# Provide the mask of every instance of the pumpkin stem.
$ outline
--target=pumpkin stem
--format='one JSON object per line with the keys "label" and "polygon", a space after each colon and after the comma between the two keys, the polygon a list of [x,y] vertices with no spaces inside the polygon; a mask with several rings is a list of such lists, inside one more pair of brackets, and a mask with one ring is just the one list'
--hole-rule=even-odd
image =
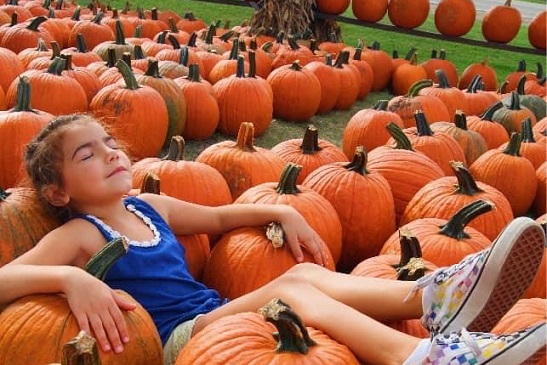
{"label": "pumpkin stem", "polygon": [[518,80],[516,91],[518,95],[526,95],[526,93],[524,87],[527,80],[527,79],[526,75],[522,75],[519,79],[519,82]]}
{"label": "pumpkin stem", "polygon": [[504,106],[502,101],[498,101],[493,104],[480,116],[481,120],[489,121],[493,122],[494,121],[493,119],[494,113]]}
{"label": "pumpkin stem", "polygon": [[494,203],[484,200],[476,200],[463,207],[459,210],[443,225],[438,233],[459,240],[471,237],[464,230],[468,223],[481,214],[491,211],[494,207]]}
{"label": "pumpkin stem", "polygon": [[189,69],[187,79],[191,81],[192,82],[201,82],[201,79],[199,71],[199,64],[191,64],[189,67]]}
{"label": "pumpkin stem", "polygon": [[313,125],[309,125],[306,129],[300,148],[303,154],[313,155],[317,152],[322,150],[318,143],[319,140],[318,135],[318,130]]}
{"label": "pumpkin stem", "polygon": [[463,162],[459,161],[450,161],[449,163],[455,174],[457,178],[458,184],[457,189],[453,192],[456,194],[461,194],[471,196],[483,192],[483,190],[479,188],[475,180],[468,169]]}
{"label": "pumpkin stem", "polygon": [[268,224],[266,228],[266,236],[271,243],[274,248],[279,248],[283,247],[285,239],[285,234],[282,225],[278,222],[273,222],[269,224]]}
{"label": "pumpkin stem", "polygon": [[434,71],[438,82],[438,87],[440,88],[447,89],[452,87],[450,84],[445,72],[443,69],[438,69]]}
{"label": "pumpkin stem", "polygon": [[241,78],[245,78],[245,59],[243,55],[239,55],[237,58],[236,75],[236,77]]}
{"label": "pumpkin stem", "polygon": [[408,98],[410,98],[418,96],[421,89],[428,87],[431,87],[433,84],[433,80],[429,79],[423,79],[415,82],[409,89],[409,90],[405,96]]}
{"label": "pumpkin stem", "polygon": [[455,119],[454,123],[457,128],[464,130],[468,130],[467,125],[467,118],[465,114],[462,110],[457,110],[455,115]]}
{"label": "pumpkin stem", "polygon": [[256,78],[256,53],[254,50],[250,50],[248,51],[249,65],[249,71],[247,77]]}
{"label": "pumpkin stem", "polygon": [[15,112],[21,111],[32,112],[36,113],[31,107],[30,99],[31,91],[31,87],[27,76],[19,76],[19,82],[17,86],[17,99],[16,104],[11,111],[17,111]]}
{"label": "pumpkin stem", "polygon": [[46,72],[54,75],[60,76],[65,67],[66,63],[66,59],[59,57],[55,57],[49,66]]}
{"label": "pumpkin stem", "polygon": [[179,135],[174,135],[176,136],[171,137],[168,152],[162,159],[164,161],[181,161],[183,158],[185,146],[185,141],[183,137]]}
{"label": "pumpkin stem", "polygon": [[423,261],[421,247],[416,237],[411,234],[410,230],[406,229],[401,229],[399,232],[399,238],[401,250],[401,255],[400,262],[393,266],[397,273],[397,280],[406,281],[414,281],[422,277],[427,269]]}
{"label": "pumpkin stem", "polygon": [[140,88],[142,88],[141,87],[137,81],[135,76],[132,70],[128,64],[122,59],[121,59],[116,62],[116,66],[121,74],[125,82],[126,86],[127,89],[132,90],[136,90]]}
{"label": "pumpkin stem", "polygon": [[413,151],[411,142],[402,129],[394,122],[390,122],[390,123],[386,125],[386,129],[395,142],[395,149],[403,149]]}
{"label": "pumpkin stem", "polygon": [[274,336],[278,341],[278,345],[275,351],[279,353],[282,352],[295,352],[303,354],[308,353],[309,347],[317,345],[315,341],[311,339],[307,330],[300,317],[292,310],[290,306],[279,299],[275,298],[263,307],[259,309],[259,313],[264,316],[265,320],[274,324],[278,332]]}
{"label": "pumpkin stem", "polygon": [[282,172],[280,180],[276,188],[276,192],[279,194],[291,194],[295,195],[301,192],[298,188],[296,181],[299,174],[303,166],[288,162],[287,164]]}
{"label": "pumpkin stem", "polygon": [[116,27],[115,44],[118,45],[127,45],[127,43],[125,41],[125,37],[121,20],[116,20],[116,24],[115,22]]}
{"label": "pumpkin stem", "polygon": [[357,172],[362,175],[368,174],[366,167],[368,156],[363,146],[357,146],[352,161],[343,167],[349,171]]}
{"label": "pumpkin stem", "polygon": [[128,242],[126,238],[122,237],[118,237],[110,241],[102,248],[98,252],[94,254],[86,264],[84,270],[90,274],[103,281],[108,271],[118,259],[126,253],[128,249]]}
{"label": "pumpkin stem", "polygon": [[148,62],[148,66],[146,71],[144,75],[149,76],[155,78],[162,78],[162,77],[159,73],[158,60],[154,58],[149,58]]}
{"label": "pumpkin stem", "polygon": [[45,16],[36,16],[38,17],[34,17],[27,26],[26,29],[30,30],[31,31],[37,32],[39,31],[38,27],[44,22],[48,20],[49,19]]}
{"label": "pumpkin stem", "polygon": [[510,110],[521,110],[520,104],[520,100],[519,93],[516,91],[512,91],[511,94],[510,101],[509,105],[505,106]]}
{"label": "pumpkin stem", "polygon": [[523,120],[522,124],[521,133],[521,143],[534,143],[536,142],[533,135],[532,124],[531,118],[529,117],[528,117]]}
{"label": "pumpkin stem", "polygon": [[159,195],[161,190],[160,189],[160,179],[157,174],[151,171],[147,171],[143,178],[143,179],[140,186],[140,193],[149,193]]}
{"label": "pumpkin stem", "polygon": [[238,131],[236,143],[237,148],[245,151],[254,152],[257,150],[254,147],[254,124],[250,122],[243,122],[240,126]]}
{"label": "pumpkin stem", "polygon": [[414,117],[416,122],[417,132],[418,136],[422,137],[423,136],[433,136],[434,134],[428,123],[426,118],[425,115],[422,110],[416,110],[414,114]]}
{"label": "pumpkin stem", "polygon": [[62,354],[61,365],[100,365],[101,363],[98,347],[95,338],[89,335],[84,331],[80,331],[77,336],[63,345]]}
{"label": "pumpkin stem", "polygon": [[521,136],[521,134],[517,132],[512,132],[508,143],[506,147],[503,151],[504,154],[515,156],[520,156]]}

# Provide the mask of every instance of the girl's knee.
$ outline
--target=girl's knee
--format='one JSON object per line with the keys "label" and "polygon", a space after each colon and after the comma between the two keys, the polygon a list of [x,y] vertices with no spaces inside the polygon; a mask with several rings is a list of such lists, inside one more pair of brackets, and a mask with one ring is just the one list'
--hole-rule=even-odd
{"label": "girl's knee", "polygon": [[309,280],[316,277],[326,270],[328,270],[323,267],[313,263],[306,262],[300,263],[294,266],[287,271],[287,274],[295,275],[299,277],[304,279]]}

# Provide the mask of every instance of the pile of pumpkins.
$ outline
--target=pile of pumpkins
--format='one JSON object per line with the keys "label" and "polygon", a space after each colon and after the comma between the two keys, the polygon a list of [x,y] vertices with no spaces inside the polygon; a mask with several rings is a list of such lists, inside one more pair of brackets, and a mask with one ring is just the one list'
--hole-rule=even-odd
{"label": "pile of pumpkins", "polygon": [[[32,189],[25,185],[21,157],[25,144],[57,114],[87,112],[118,125],[115,137],[123,141],[134,160],[134,193],[152,192],[210,206],[245,203],[287,204],[296,208],[323,239],[330,255],[328,268],[354,275],[365,275],[412,281],[438,267],[453,264],[468,254],[486,248],[512,218],[526,214],[546,225],[547,126],[545,78],[540,64],[537,73],[528,72],[524,60],[499,89],[493,69],[485,62],[470,65],[461,76],[442,52],[419,65],[412,49],[404,59],[392,58],[376,44],[353,47],[332,43],[316,44],[283,36],[276,39],[246,33],[245,25],[226,29],[206,24],[189,13],[182,17],[170,11],[118,11],[102,8],[85,9],[58,2],[45,9],[43,3],[30,0],[23,5],[9,4],[12,22],[0,29],[0,130],[11,137],[3,142],[0,202],[0,266],[31,248],[44,234],[61,224],[44,210]],[[217,237],[198,235],[181,237],[191,274],[229,298],[236,298],[272,280],[297,263],[283,245],[272,246],[267,228],[244,227]],[[62,344],[79,333],[65,300],[57,296],[36,296],[13,303],[0,313],[0,343],[10,343],[19,334],[43,331],[39,341],[55,341],[38,349],[31,340],[13,349],[0,347],[0,363],[21,363],[26,355],[34,363],[59,362]],[[266,130],[273,117],[304,122],[317,113],[348,108],[371,92],[390,89],[394,97],[355,113],[348,121],[339,145],[320,138],[318,129],[309,125],[302,138],[285,140],[270,149],[254,145],[254,138]],[[144,308],[128,313],[134,344],[121,355],[101,354],[102,364],[153,364],[161,362],[161,345],[154,327]],[[524,295],[495,331],[507,331],[546,318],[545,255],[540,271]],[[194,161],[184,160],[185,139],[207,139],[217,130],[236,138],[207,146]],[[395,328],[420,337],[429,336],[416,320],[389,324]],[[221,325],[236,326],[240,317],[228,318]],[[127,109],[107,101],[122,97]],[[418,270],[409,270],[408,263],[420,263]],[[213,341],[213,336],[201,336],[197,341]],[[32,318],[52,318],[49,323]]]}

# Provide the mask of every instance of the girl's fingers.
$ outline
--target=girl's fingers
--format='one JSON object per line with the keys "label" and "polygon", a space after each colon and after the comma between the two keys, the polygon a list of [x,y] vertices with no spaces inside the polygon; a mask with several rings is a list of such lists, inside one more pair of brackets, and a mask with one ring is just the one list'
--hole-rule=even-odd
{"label": "girl's fingers", "polygon": [[116,309],[111,311],[111,316],[113,320],[122,343],[127,343],[129,340],[129,332],[127,326],[127,324],[123,315],[123,313],[120,309],[116,308]]}
{"label": "girl's fingers", "polygon": [[103,326],[103,323],[98,315],[89,318],[89,322],[93,331],[94,336],[96,339],[99,345],[104,352],[109,352],[112,348],[108,337]]}

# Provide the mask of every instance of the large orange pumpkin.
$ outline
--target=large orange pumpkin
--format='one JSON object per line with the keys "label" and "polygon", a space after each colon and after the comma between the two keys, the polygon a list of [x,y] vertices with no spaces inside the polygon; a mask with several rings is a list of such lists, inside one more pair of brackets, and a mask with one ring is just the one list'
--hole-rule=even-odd
{"label": "large orange pumpkin", "polygon": [[536,48],[545,50],[547,46],[547,37],[546,33],[547,29],[547,10],[543,10],[534,16],[534,17],[529,24],[528,29],[528,39],[531,45]]}
{"label": "large orange pumpkin", "polygon": [[435,26],[440,33],[446,36],[458,37],[467,34],[471,29],[475,21],[476,15],[476,9],[472,0],[441,0],[438,4],[434,14]]}
{"label": "large orange pumpkin", "polygon": [[259,310],[260,314],[249,312],[232,315],[221,318],[205,328],[192,338],[179,354],[175,365],[237,365],[246,364],[263,365],[286,364],[301,364],[358,365],[359,362],[348,348],[332,339],[325,333],[310,327],[306,327],[298,315],[287,305],[278,299],[275,299]]}
{"label": "large orange pumpkin", "polygon": [[516,36],[522,24],[522,18],[520,12],[517,8],[511,6],[511,0],[506,0],[504,4],[502,5],[493,6],[484,14],[481,25],[481,29],[484,39],[489,42],[508,43],[512,41]]}

